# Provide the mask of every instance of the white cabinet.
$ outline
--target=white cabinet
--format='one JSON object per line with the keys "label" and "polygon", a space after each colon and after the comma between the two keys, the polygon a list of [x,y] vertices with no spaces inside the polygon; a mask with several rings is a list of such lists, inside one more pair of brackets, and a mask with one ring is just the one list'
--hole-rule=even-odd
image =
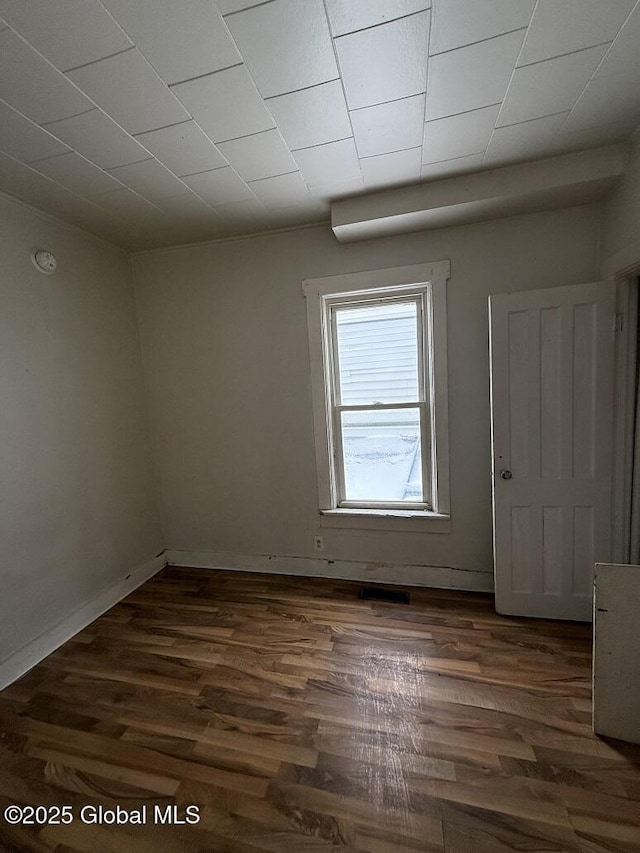
{"label": "white cabinet", "polygon": [[630,565],[596,564],[594,590],[593,716],[594,730],[598,734],[640,744],[640,566]]}

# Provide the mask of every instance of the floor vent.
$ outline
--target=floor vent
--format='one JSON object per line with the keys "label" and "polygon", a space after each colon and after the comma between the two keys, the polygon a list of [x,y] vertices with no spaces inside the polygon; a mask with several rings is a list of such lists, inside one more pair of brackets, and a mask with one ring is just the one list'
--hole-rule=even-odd
{"label": "floor vent", "polygon": [[361,587],[358,596],[360,600],[380,601],[404,604],[410,604],[410,594],[405,591],[390,589],[386,587]]}

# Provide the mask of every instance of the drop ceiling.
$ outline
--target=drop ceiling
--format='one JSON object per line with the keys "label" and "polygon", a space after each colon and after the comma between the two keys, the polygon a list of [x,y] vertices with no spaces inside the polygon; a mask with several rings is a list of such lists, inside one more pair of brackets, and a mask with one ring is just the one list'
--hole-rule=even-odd
{"label": "drop ceiling", "polygon": [[191,242],[329,219],[330,201],[377,191],[628,140],[640,122],[640,0],[250,0],[0,0],[0,190],[133,250]]}

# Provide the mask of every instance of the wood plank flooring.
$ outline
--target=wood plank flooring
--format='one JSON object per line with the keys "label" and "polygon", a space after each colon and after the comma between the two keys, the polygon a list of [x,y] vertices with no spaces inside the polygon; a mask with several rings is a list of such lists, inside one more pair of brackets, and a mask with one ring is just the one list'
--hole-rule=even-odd
{"label": "wood plank flooring", "polygon": [[[4,851],[99,851],[188,851],[208,853],[495,853],[510,850],[600,853],[640,851],[640,748],[598,739],[591,733],[590,634],[588,626],[498,617],[489,596],[433,590],[413,590],[410,605],[357,600],[357,583],[167,568],[0,694],[0,848]],[[9,826],[1,813],[12,804],[73,807],[71,824]],[[145,825],[98,825],[80,821],[81,808],[132,809],[148,808]],[[191,803],[200,807],[200,822],[193,825],[154,825],[154,806],[176,805],[180,818]]]}

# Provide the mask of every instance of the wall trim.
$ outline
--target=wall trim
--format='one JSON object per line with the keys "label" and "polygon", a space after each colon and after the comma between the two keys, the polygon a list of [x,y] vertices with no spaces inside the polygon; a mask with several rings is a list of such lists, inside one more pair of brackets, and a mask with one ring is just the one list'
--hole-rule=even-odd
{"label": "wall trim", "polygon": [[632,277],[640,274],[640,258],[637,244],[628,245],[609,256],[603,261],[601,267],[603,277],[622,279]]}
{"label": "wall trim", "polygon": [[330,578],[388,584],[481,592],[493,592],[493,575],[491,571],[474,571],[442,566],[339,560],[280,555],[228,554],[209,551],[167,550],[152,559],[130,570],[125,577],[117,581],[57,623],[51,626],[0,662],[0,691],[11,684],[104,613],[168,565],[213,570],[240,571],[306,577]]}
{"label": "wall trim", "polygon": [[[36,206],[4,190],[0,190],[0,198],[50,223],[68,230],[99,243],[104,247],[118,252],[125,256],[131,255],[130,250],[99,235],[64,219],[57,215]],[[40,173],[36,173],[40,177],[44,178],[57,187],[61,186]],[[78,195],[69,190],[65,190],[73,195]],[[83,197],[77,196],[88,202],[90,200]],[[29,168],[28,164],[20,164]]]}
{"label": "wall trim", "polygon": [[365,561],[336,560],[323,558],[276,555],[230,554],[207,551],[167,550],[165,554],[167,565],[181,567],[280,574],[295,576],[342,579],[405,586],[426,587],[481,592],[493,592],[493,571],[471,571],[452,567]]}
{"label": "wall trim", "polygon": [[330,228],[332,222],[328,218],[312,222],[279,227],[241,234],[228,235],[190,243],[180,244],[175,244],[168,246],[136,250],[131,250],[130,254],[134,259],[140,256],[178,252],[185,249],[205,249],[211,246],[223,243],[232,242],[249,239],[257,239],[290,232],[311,229],[326,226]]}
{"label": "wall trim", "polygon": [[108,587],[91,600],[83,604],[59,622],[51,626],[0,662],[0,691],[19,678],[46,657],[166,566],[165,552],[152,559],[129,570],[125,576]]}

